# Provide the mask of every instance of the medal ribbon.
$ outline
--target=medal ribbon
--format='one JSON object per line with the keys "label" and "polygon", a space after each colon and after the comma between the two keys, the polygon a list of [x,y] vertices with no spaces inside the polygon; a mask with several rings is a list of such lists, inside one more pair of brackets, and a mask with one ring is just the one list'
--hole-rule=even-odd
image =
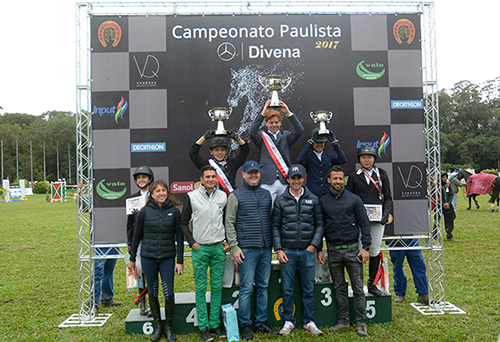
{"label": "medal ribbon", "polygon": [[220,166],[213,159],[209,159],[209,162],[212,167],[216,170],[217,178],[219,184],[223,189],[226,193],[228,196],[231,192],[235,191],[234,190],[226,175]]}
{"label": "medal ribbon", "polygon": [[380,251],[380,261],[379,268],[375,277],[375,279],[373,283],[373,285],[376,285],[380,279],[381,283],[381,287],[385,289],[385,280],[383,264],[383,255]]}
{"label": "medal ribbon", "polygon": [[285,159],[285,158],[280,152],[278,148],[272,138],[266,133],[262,131],[262,135],[266,148],[277,167],[285,179],[287,178],[287,176],[289,168]]}
{"label": "medal ribbon", "polygon": [[[376,182],[364,168],[362,168],[362,172],[366,175],[365,176],[369,178],[376,188],[379,194],[379,199],[383,200],[383,194],[382,196],[381,190],[378,184],[378,182]],[[377,174],[378,176],[379,174],[377,169],[374,169]],[[379,178],[380,180],[380,175]]]}

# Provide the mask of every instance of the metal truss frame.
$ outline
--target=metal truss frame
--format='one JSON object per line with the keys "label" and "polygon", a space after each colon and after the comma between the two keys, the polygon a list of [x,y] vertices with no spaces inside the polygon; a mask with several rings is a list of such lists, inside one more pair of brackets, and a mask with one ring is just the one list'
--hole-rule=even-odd
{"label": "metal truss frame", "polygon": [[[444,311],[449,303],[445,303],[443,228],[440,209],[441,205],[439,197],[440,171],[440,148],[435,28],[434,3],[430,1],[338,1],[320,0],[306,1],[300,0],[244,1],[217,0],[213,1],[184,0],[180,2],[127,1],[117,2],[78,2],[76,8],[76,69],[77,82],[76,86],[77,144],[77,181],[85,187],[78,192],[78,313],[70,326],[92,326],[104,318],[95,316],[94,291],[94,260],[106,258],[122,258],[121,249],[125,244],[95,245],[92,220],[93,202],[93,181],[91,118],[91,73],[90,20],[91,16],[150,15],[252,15],[285,14],[420,14],[422,27],[422,74],[423,80],[425,125],[429,210],[429,235],[401,236],[386,237],[393,241],[383,250],[412,249],[427,250],[427,261],[431,308]],[[406,244],[406,239],[418,239],[421,247],[413,247]],[[118,255],[100,253],[100,248],[115,249]],[[401,243],[403,247],[395,247],[396,242]]]}

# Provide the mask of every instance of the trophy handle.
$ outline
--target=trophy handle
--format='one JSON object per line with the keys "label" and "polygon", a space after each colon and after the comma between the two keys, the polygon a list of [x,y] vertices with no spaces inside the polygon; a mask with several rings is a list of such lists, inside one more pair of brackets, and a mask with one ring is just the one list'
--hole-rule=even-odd
{"label": "trophy handle", "polygon": [[268,85],[263,82],[266,81],[267,81],[267,77],[259,76],[258,80],[261,85],[267,90],[265,91],[269,91]]}
{"label": "trophy handle", "polygon": [[329,123],[333,116],[333,114],[330,110],[328,113],[328,123]]}
{"label": "trophy handle", "polygon": [[233,107],[229,107],[229,111],[228,109],[227,114],[228,118],[232,113],[233,109]]}
{"label": "trophy handle", "polygon": [[211,121],[214,121],[214,116],[213,109],[210,109],[208,112],[209,117],[213,120]]}
{"label": "trophy handle", "polygon": [[292,80],[291,77],[286,77],[285,79],[287,83],[286,85],[282,86],[281,90],[283,91],[284,90],[290,85]]}
{"label": "trophy handle", "polygon": [[315,122],[313,123],[317,123],[316,116],[315,118],[315,113],[314,112],[310,112],[310,115],[311,119]]}

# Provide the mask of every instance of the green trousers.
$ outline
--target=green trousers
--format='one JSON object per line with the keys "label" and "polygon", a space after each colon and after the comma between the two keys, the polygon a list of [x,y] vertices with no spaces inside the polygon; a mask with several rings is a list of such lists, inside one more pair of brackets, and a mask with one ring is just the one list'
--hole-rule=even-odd
{"label": "green trousers", "polygon": [[[221,244],[215,244],[211,245],[202,245],[197,249],[192,251],[192,258],[196,291],[196,302],[198,327],[201,331],[205,328],[214,329],[220,325],[220,316],[222,293],[222,282],[224,274],[226,255]],[[208,315],[206,299],[208,272],[208,268],[210,268],[210,286],[211,290],[210,311],[210,316]]]}

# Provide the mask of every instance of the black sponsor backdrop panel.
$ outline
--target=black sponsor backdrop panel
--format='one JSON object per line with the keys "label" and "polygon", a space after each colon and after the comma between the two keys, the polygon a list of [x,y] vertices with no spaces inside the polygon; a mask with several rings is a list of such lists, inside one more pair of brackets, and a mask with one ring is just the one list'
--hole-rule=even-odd
{"label": "black sponsor backdrop panel", "polygon": [[94,206],[98,208],[101,207],[125,207],[125,199],[130,196],[130,186],[129,181],[130,173],[130,169],[97,169],[93,171],[94,173]]}
{"label": "black sponsor backdrop panel", "polygon": [[[424,122],[423,109],[391,109],[391,124],[401,124],[422,123]],[[390,88],[390,96],[391,100],[416,100],[418,101],[423,99],[423,92],[422,88],[405,88]]]}
{"label": "black sponsor backdrop panel", "polygon": [[[390,137],[390,126],[355,127],[353,117],[353,87],[388,87],[387,51],[351,51],[350,17],[333,15],[266,15],[262,16],[198,16],[166,17],[167,27],[167,54],[159,57],[160,69],[157,82],[168,89],[167,109],[168,125],[165,139],[167,150],[165,158],[156,158],[157,153],[152,153],[153,163],[170,166],[170,181],[182,181],[197,180],[199,175],[188,156],[189,147],[209,128],[214,129],[217,125],[206,115],[209,109],[219,106],[235,106],[232,117],[224,123],[227,129],[236,130],[249,142],[248,129],[254,117],[260,113],[265,102],[270,96],[258,82],[259,76],[278,74],[292,77],[292,85],[279,95],[304,124],[305,132],[291,150],[291,160],[293,164],[306,142],[312,129],[318,126],[309,117],[309,112],[324,109],[334,111],[334,117],[327,127],[335,131],[348,158],[348,163],[344,165],[347,174],[355,169],[357,143],[368,142],[379,142],[385,131]],[[185,35],[184,28],[210,28],[253,27],[274,28],[273,38],[218,37],[211,40],[203,38],[174,39],[171,29],[176,26],[176,34]],[[301,30],[304,35],[306,29],[329,26],[339,27],[342,33],[341,37],[304,37],[294,38],[287,34],[280,38],[280,24]],[[368,79],[360,76],[355,67],[363,60],[363,67],[371,73],[385,72],[380,78]],[[134,61],[129,59],[130,76],[130,86],[141,80],[132,79],[140,75]],[[379,158],[380,162],[391,162],[391,144]],[[227,48],[236,55],[230,60],[223,60],[218,56]],[[253,146],[249,159],[258,159],[259,151]],[[296,57],[274,57],[289,51]],[[283,124],[284,129],[292,129],[286,117]],[[143,58],[158,53],[153,51],[143,53]],[[392,33],[388,28],[389,42],[394,39]],[[201,153],[208,157],[208,152],[204,146]],[[329,145],[326,152],[332,152]]]}
{"label": "black sponsor backdrop panel", "polygon": [[[119,91],[115,92],[92,92],[92,127],[94,130],[101,129],[125,129],[129,128],[129,95],[128,91]],[[120,109],[121,107],[122,114],[117,117],[117,113]]]}
{"label": "black sponsor backdrop panel", "polygon": [[[93,52],[124,52],[128,51],[128,17],[95,16],[91,18],[91,46]],[[103,39],[99,39],[99,28],[104,29]],[[117,41],[116,37],[119,37],[119,41]]]}

